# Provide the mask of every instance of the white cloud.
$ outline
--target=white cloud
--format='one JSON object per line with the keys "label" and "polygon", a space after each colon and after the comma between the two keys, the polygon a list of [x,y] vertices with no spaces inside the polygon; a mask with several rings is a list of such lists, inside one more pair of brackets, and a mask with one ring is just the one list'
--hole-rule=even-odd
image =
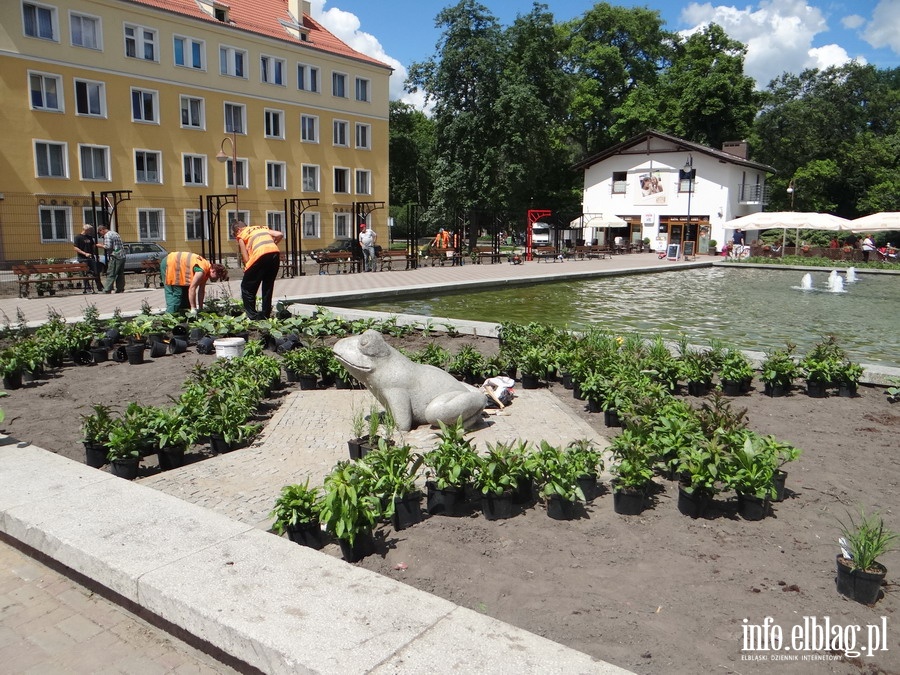
{"label": "white cloud", "polygon": [[855,14],[844,17],[841,21],[841,24],[848,29],[853,30],[862,26],[865,22],[865,18],[859,15]]}
{"label": "white cloud", "polygon": [[881,0],[874,10],[872,20],[866,27],[862,35],[865,40],[875,48],[889,47],[896,53],[900,53],[900,3],[895,0]]}
{"label": "white cloud", "polygon": [[[728,35],[748,46],[744,67],[745,74],[756,79],[758,88],[765,88],[770,81],[786,71],[796,73],[811,67],[820,68],[845,63],[851,59],[844,49],[837,45],[828,45],[812,48],[813,37],[828,30],[826,20],[820,9],[810,6],[806,0],[761,0],[755,10],[748,6],[744,9],[727,6],[714,6],[709,3],[691,3],[681,12],[681,21],[694,27],[684,34],[689,34],[712,22],[721,25]],[[895,0],[883,0],[887,5]]]}
{"label": "white cloud", "polygon": [[407,77],[408,71],[400,62],[387,54],[378,39],[369,33],[360,30],[360,21],[356,15],[337,8],[325,9],[328,0],[311,0],[311,15],[329,31],[352,48],[392,67],[393,72],[390,78],[389,91],[390,100],[401,100],[422,109],[423,96],[414,94],[406,94],[403,90],[403,84]]}

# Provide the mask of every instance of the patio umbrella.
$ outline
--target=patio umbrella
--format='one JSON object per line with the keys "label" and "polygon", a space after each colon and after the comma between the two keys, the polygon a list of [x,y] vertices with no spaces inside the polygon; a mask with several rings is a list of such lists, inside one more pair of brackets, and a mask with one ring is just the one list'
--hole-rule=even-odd
{"label": "patio umbrella", "polygon": [[900,231],[900,212],[881,212],[855,219],[850,222],[852,232],[899,231]]}
{"label": "patio umbrella", "polygon": [[790,211],[792,212],[760,212],[747,215],[724,223],[724,229],[730,229],[757,230],[775,228],[780,228],[784,230],[782,249],[783,254],[786,237],[786,230],[789,228],[797,230],[797,237],[799,241],[799,229],[810,229],[837,232],[850,230],[852,221],[826,213]]}
{"label": "patio umbrella", "polygon": [[588,227],[607,230],[606,237],[608,241],[608,230],[611,228],[624,227],[628,226],[628,222],[612,214],[599,212],[586,213],[577,219],[573,220],[570,224],[574,227],[576,222],[580,222],[579,228],[588,228]]}

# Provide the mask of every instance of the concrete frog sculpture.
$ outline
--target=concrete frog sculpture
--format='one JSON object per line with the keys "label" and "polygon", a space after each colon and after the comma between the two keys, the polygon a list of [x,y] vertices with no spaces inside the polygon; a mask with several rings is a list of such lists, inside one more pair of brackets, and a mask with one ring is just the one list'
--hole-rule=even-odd
{"label": "concrete frog sculpture", "polygon": [[367,330],[361,334],[342,339],[333,346],[335,356],[355,378],[364,384],[375,397],[393,416],[400,430],[407,431],[421,424],[451,423],[462,417],[465,427],[470,428],[478,423],[486,403],[485,393],[457,380],[444,370],[430,365],[415,363],[385,342],[381,334],[373,330]]}

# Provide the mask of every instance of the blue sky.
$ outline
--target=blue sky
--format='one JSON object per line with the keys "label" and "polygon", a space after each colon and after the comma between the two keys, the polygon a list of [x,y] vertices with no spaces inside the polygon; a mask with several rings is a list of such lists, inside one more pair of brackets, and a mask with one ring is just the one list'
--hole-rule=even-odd
{"label": "blue sky", "polygon": [[[827,67],[855,59],[884,68],[900,67],[900,0],[746,0],[738,5],[712,2],[701,3],[682,0],[632,2],[625,0],[612,3],[627,7],[644,6],[659,11],[669,30],[690,32],[712,22],[722,25],[728,34],[748,46],[744,72],[756,79],[760,88],[785,71],[797,73],[808,67]],[[391,97],[419,103],[415,97],[402,94],[402,84],[410,63],[424,60],[433,54],[440,34],[433,21],[441,9],[456,4],[456,0],[312,0],[312,15],[331,31],[354,48],[384,61],[396,69],[391,84]],[[532,0],[480,0],[505,27],[518,15],[528,13],[532,7]],[[556,20],[563,21],[578,17],[594,5],[588,0],[545,0]]]}

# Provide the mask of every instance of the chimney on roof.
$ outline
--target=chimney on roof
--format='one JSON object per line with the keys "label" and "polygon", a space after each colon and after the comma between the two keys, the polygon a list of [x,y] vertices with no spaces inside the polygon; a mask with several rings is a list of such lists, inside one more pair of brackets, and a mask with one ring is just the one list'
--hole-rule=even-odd
{"label": "chimney on roof", "polygon": [[288,9],[292,16],[296,19],[298,23],[302,24],[304,14],[311,15],[311,2],[308,0],[288,0]]}
{"label": "chimney on roof", "polygon": [[746,141],[724,141],[722,147],[722,151],[726,153],[742,159],[748,159],[748,145]]}

